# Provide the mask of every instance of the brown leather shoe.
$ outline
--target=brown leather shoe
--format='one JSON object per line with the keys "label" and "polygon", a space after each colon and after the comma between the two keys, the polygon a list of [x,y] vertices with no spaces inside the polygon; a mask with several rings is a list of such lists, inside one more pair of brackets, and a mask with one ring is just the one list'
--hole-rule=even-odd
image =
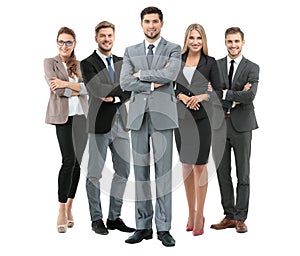
{"label": "brown leather shoe", "polygon": [[239,233],[244,233],[248,231],[247,228],[246,223],[245,225],[244,221],[240,220],[237,220],[236,223],[236,231]]}
{"label": "brown leather shoe", "polygon": [[219,223],[217,224],[212,224],[211,227],[213,229],[219,230],[228,228],[232,228],[236,227],[236,221],[231,219],[225,218]]}

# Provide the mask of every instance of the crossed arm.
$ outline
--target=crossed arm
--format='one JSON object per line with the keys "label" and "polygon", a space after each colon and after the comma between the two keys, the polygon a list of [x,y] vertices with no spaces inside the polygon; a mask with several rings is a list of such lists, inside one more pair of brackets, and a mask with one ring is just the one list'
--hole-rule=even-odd
{"label": "crossed arm", "polygon": [[259,77],[259,68],[257,65],[253,65],[252,69],[249,71],[248,78],[248,82],[244,85],[243,90],[237,91],[231,90],[227,90],[224,96],[224,90],[223,93],[223,99],[227,101],[242,103],[252,103],[256,95]]}
{"label": "crossed arm", "polygon": [[45,58],[44,63],[45,77],[51,91],[52,91],[59,96],[71,97],[76,95],[87,94],[87,91],[85,86],[84,83],[77,83],[73,82],[65,81],[61,79],[57,78],[57,75],[53,67],[53,61]]}
{"label": "crossed arm", "polygon": [[166,64],[163,68],[159,69],[143,70],[136,71],[134,67],[134,63],[138,63],[145,56],[139,57],[130,57],[129,53],[127,48],[124,55],[123,64],[120,77],[121,84],[121,88],[126,91],[145,92],[149,92],[153,89],[158,88],[175,80],[180,69],[181,61],[181,51],[180,46],[176,46],[171,52],[170,56],[167,57],[161,56],[160,57],[162,61],[166,62]]}

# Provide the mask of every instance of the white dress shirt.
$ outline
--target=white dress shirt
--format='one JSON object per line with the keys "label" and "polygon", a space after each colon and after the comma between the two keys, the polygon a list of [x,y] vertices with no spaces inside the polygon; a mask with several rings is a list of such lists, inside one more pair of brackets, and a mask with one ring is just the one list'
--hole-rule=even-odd
{"label": "white dress shirt", "polygon": [[[238,57],[234,59],[234,69],[232,77],[233,80],[235,75],[235,74],[239,64],[241,61],[243,56],[241,55],[239,56]],[[232,58],[230,58],[227,54],[227,69],[229,73],[231,62]],[[223,90],[223,95],[222,99],[225,100],[226,98],[226,96],[228,89],[224,89],[226,90]],[[233,109],[236,105],[236,102],[233,102],[232,107]]]}
{"label": "white dress shirt", "polygon": [[[111,57],[111,66],[114,71],[115,71],[114,67],[114,64],[113,59],[111,54],[111,56],[107,56],[100,52],[98,48],[96,51],[99,56],[103,61],[108,71],[108,64],[106,58]],[[112,103],[117,103],[121,102],[120,98],[117,96],[114,97],[114,102]]]}

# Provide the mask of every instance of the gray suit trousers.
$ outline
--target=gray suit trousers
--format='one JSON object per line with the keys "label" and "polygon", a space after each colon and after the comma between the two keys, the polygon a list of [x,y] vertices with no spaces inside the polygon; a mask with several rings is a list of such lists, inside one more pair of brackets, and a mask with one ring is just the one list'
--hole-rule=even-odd
{"label": "gray suit trousers", "polygon": [[[245,221],[247,217],[249,204],[250,186],[249,174],[250,170],[250,162],[251,147],[252,131],[242,132],[237,132],[232,125],[230,118],[226,118],[227,134],[226,142],[223,157],[217,169],[217,173],[220,189],[222,201],[222,204],[226,218]],[[232,148],[235,156],[236,173],[237,177],[236,198],[235,200],[234,189],[231,174],[231,154]],[[216,141],[217,145],[222,144]]]}
{"label": "gray suit trousers", "polygon": [[104,177],[108,180],[102,180],[102,190],[108,190],[110,182],[109,174],[111,173],[108,167],[104,167],[108,148],[110,147],[114,172],[112,179],[110,190],[110,204],[109,208],[108,219],[113,220],[121,216],[121,209],[123,202],[123,197],[130,170],[130,141],[128,132],[124,130],[121,119],[117,114],[110,132],[102,134],[97,134],[89,133],[89,153],[88,170],[86,182],[86,189],[88,198],[91,220],[95,221],[103,218],[100,197],[100,181],[104,169],[106,173]]}
{"label": "gray suit trousers", "polygon": [[[157,231],[168,231],[171,227],[171,210],[172,204],[171,200],[172,180],[172,169],[173,131],[172,129],[164,130],[157,130],[153,127],[149,113],[147,111],[144,115],[142,126],[138,131],[131,130],[132,146],[134,164],[135,182],[135,192],[136,198],[135,207],[136,229],[148,229],[152,228],[153,209],[152,202],[152,198],[156,198],[155,213],[155,221]],[[155,182],[150,180],[150,175],[151,163],[150,159],[152,155],[154,160],[155,178]],[[152,140],[152,153],[150,149],[150,137]],[[151,188],[155,188],[155,190],[151,192]]]}

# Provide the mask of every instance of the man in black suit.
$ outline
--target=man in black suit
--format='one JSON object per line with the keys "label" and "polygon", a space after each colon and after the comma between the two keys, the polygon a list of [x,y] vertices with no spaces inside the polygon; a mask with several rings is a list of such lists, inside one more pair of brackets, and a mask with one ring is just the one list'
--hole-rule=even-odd
{"label": "man in black suit", "polygon": [[[257,91],[259,76],[259,66],[245,58],[242,54],[242,48],[245,44],[244,37],[244,33],[237,27],[231,27],[226,30],[225,35],[225,43],[228,53],[226,57],[217,61],[219,69],[221,82],[223,89],[222,105],[226,117],[220,118],[215,130],[214,149],[214,154],[215,162],[218,157],[222,157],[220,163],[217,167],[217,173],[221,196],[221,201],[224,211],[225,217],[220,223],[211,225],[212,229],[222,229],[235,227],[237,232],[242,233],[247,232],[247,227],[245,223],[248,214],[249,198],[250,191],[249,186],[250,158],[251,148],[252,130],[257,129],[258,127],[255,115],[253,102]],[[234,197],[234,192],[231,175],[231,152],[232,148],[235,157],[237,181],[236,194],[236,200]],[[218,132],[227,129],[226,138],[218,136]],[[220,152],[220,148],[223,149],[222,144],[225,144],[224,152]]]}
{"label": "man in black suit", "polygon": [[[114,55],[111,52],[115,38],[115,27],[111,22],[103,21],[98,24],[95,29],[95,39],[98,44],[98,49],[94,51],[92,55],[81,61],[81,70],[89,95],[88,127],[89,137],[89,156],[86,186],[92,224],[92,230],[99,234],[105,235],[108,234],[108,229],[117,229],[124,232],[132,232],[136,230],[126,226],[120,217],[124,193],[130,170],[130,144],[128,130],[126,130],[126,118],[127,116],[126,107],[124,103],[130,96],[129,92],[122,91],[119,84],[119,80],[122,63],[122,58]],[[108,146],[111,151],[114,172],[110,192],[110,203],[108,217],[106,224],[104,224],[100,198],[100,181],[105,162]]]}

